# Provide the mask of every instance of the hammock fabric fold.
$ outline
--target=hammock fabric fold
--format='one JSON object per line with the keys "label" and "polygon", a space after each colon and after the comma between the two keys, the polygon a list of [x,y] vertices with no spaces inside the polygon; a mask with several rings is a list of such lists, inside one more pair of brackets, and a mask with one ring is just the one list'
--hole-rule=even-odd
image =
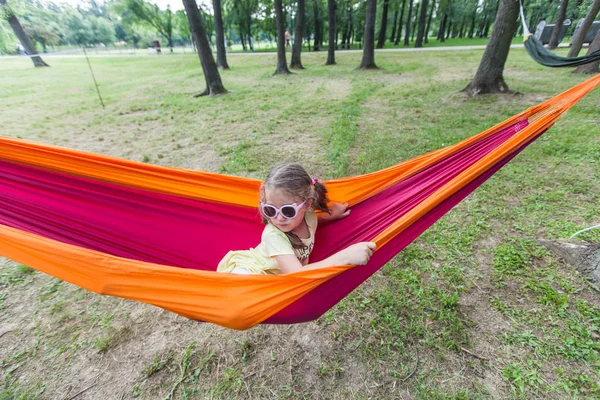
{"label": "hammock fabric fold", "polygon": [[192,319],[210,322],[234,329],[246,329],[260,323],[296,323],[316,319],[342,299],[551,126],[563,113],[600,83],[600,74],[477,135],[450,146],[366,175],[326,181],[332,201],[349,202],[353,209],[349,217],[319,227],[311,260],[319,261],[357,241],[375,241],[378,249],[366,266],[339,266],[280,275],[238,275],[215,273],[217,263],[228,250],[251,248],[259,243],[263,227],[257,211],[259,180],[156,166],[0,136],[0,255],[95,292],[149,303]]}
{"label": "hammock fabric fold", "polygon": [[561,57],[549,50],[533,35],[529,34],[524,41],[524,46],[531,57],[540,64],[549,67],[573,67],[594,62],[600,60],[600,50],[583,56],[575,57]]}

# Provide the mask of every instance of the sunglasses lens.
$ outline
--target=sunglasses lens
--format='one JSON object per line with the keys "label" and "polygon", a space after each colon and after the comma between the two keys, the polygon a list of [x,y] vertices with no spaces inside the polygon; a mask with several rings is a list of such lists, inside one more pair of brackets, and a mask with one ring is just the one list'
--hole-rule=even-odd
{"label": "sunglasses lens", "polygon": [[284,217],[289,218],[294,218],[296,215],[296,209],[293,207],[289,206],[285,206],[281,208],[281,212]]}
{"label": "sunglasses lens", "polygon": [[262,209],[264,215],[269,218],[273,218],[277,214],[277,210],[272,206],[268,205],[264,205]]}

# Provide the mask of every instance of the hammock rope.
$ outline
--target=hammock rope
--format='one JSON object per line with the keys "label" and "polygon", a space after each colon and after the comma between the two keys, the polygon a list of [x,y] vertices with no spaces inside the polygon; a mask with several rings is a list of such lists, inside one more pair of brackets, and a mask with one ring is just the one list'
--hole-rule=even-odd
{"label": "hammock rope", "polygon": [[157,166],[0,136],[0,255],[97,293],[149,303],[192,319],[210,322],[234,329],[247,329],[259,323],[297,323],[316,319],[347,295],[544,132],[574,104],[600,83],[598,75],[479,134],[452,145],[370,174],[326,181],[332,201],[348,202],[354,207],[350,216],[319,228],[311,260],[319,261],[357,241],[376,241],[378,249],[366,266],[339,266],[280,275],[235,275],[214,272],[218,262],[228,250],[253,247],[259,242],[263,227],[256,209],[260,180]]}

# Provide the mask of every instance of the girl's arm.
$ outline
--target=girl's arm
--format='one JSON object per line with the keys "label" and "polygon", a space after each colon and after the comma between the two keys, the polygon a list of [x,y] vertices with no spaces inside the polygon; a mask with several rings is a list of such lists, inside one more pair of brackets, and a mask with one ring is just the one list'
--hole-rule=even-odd
{"label": "girl's arm", "polygon": [[330,213],[322,213],[318,214],[319,220],[326,221],[331,221],[342,218],[347,217],[351,211],[348,207],[348,203],[332,203],[330,209]]}
{"label": "girl's arm", "polygon": [[350,246],[343,250],[321,261],[303,266],[302,265],[295,255],[279,255],[274,257],[278,263],[281,270],[285,273],[289,273],[302,270],[323,268],[331,266],[342,265],[365,265],[369,260],[376,248],[376,244],[372,242],[361,242]]}

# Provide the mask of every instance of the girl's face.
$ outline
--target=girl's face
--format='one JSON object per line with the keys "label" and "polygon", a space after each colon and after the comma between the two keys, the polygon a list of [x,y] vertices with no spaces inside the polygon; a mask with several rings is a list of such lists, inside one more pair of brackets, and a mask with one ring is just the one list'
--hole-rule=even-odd
{"label": "girl's face", "polygon": [[[290,219],[286,218],[279,212],[275,218],[268,218],[270,222],[283,232],[288,232],[293,231],[303,223],[306,211],[311,205],[311,201],[307,201],[303,206],[299,208],[296,216]],[[286,205],[296,204],[297,205],[301,204],[303,200],[295,198],[288,193],[282,190],[265,188],[265,198],[264,200],[266,204],[270,204],[278,209]]]}

